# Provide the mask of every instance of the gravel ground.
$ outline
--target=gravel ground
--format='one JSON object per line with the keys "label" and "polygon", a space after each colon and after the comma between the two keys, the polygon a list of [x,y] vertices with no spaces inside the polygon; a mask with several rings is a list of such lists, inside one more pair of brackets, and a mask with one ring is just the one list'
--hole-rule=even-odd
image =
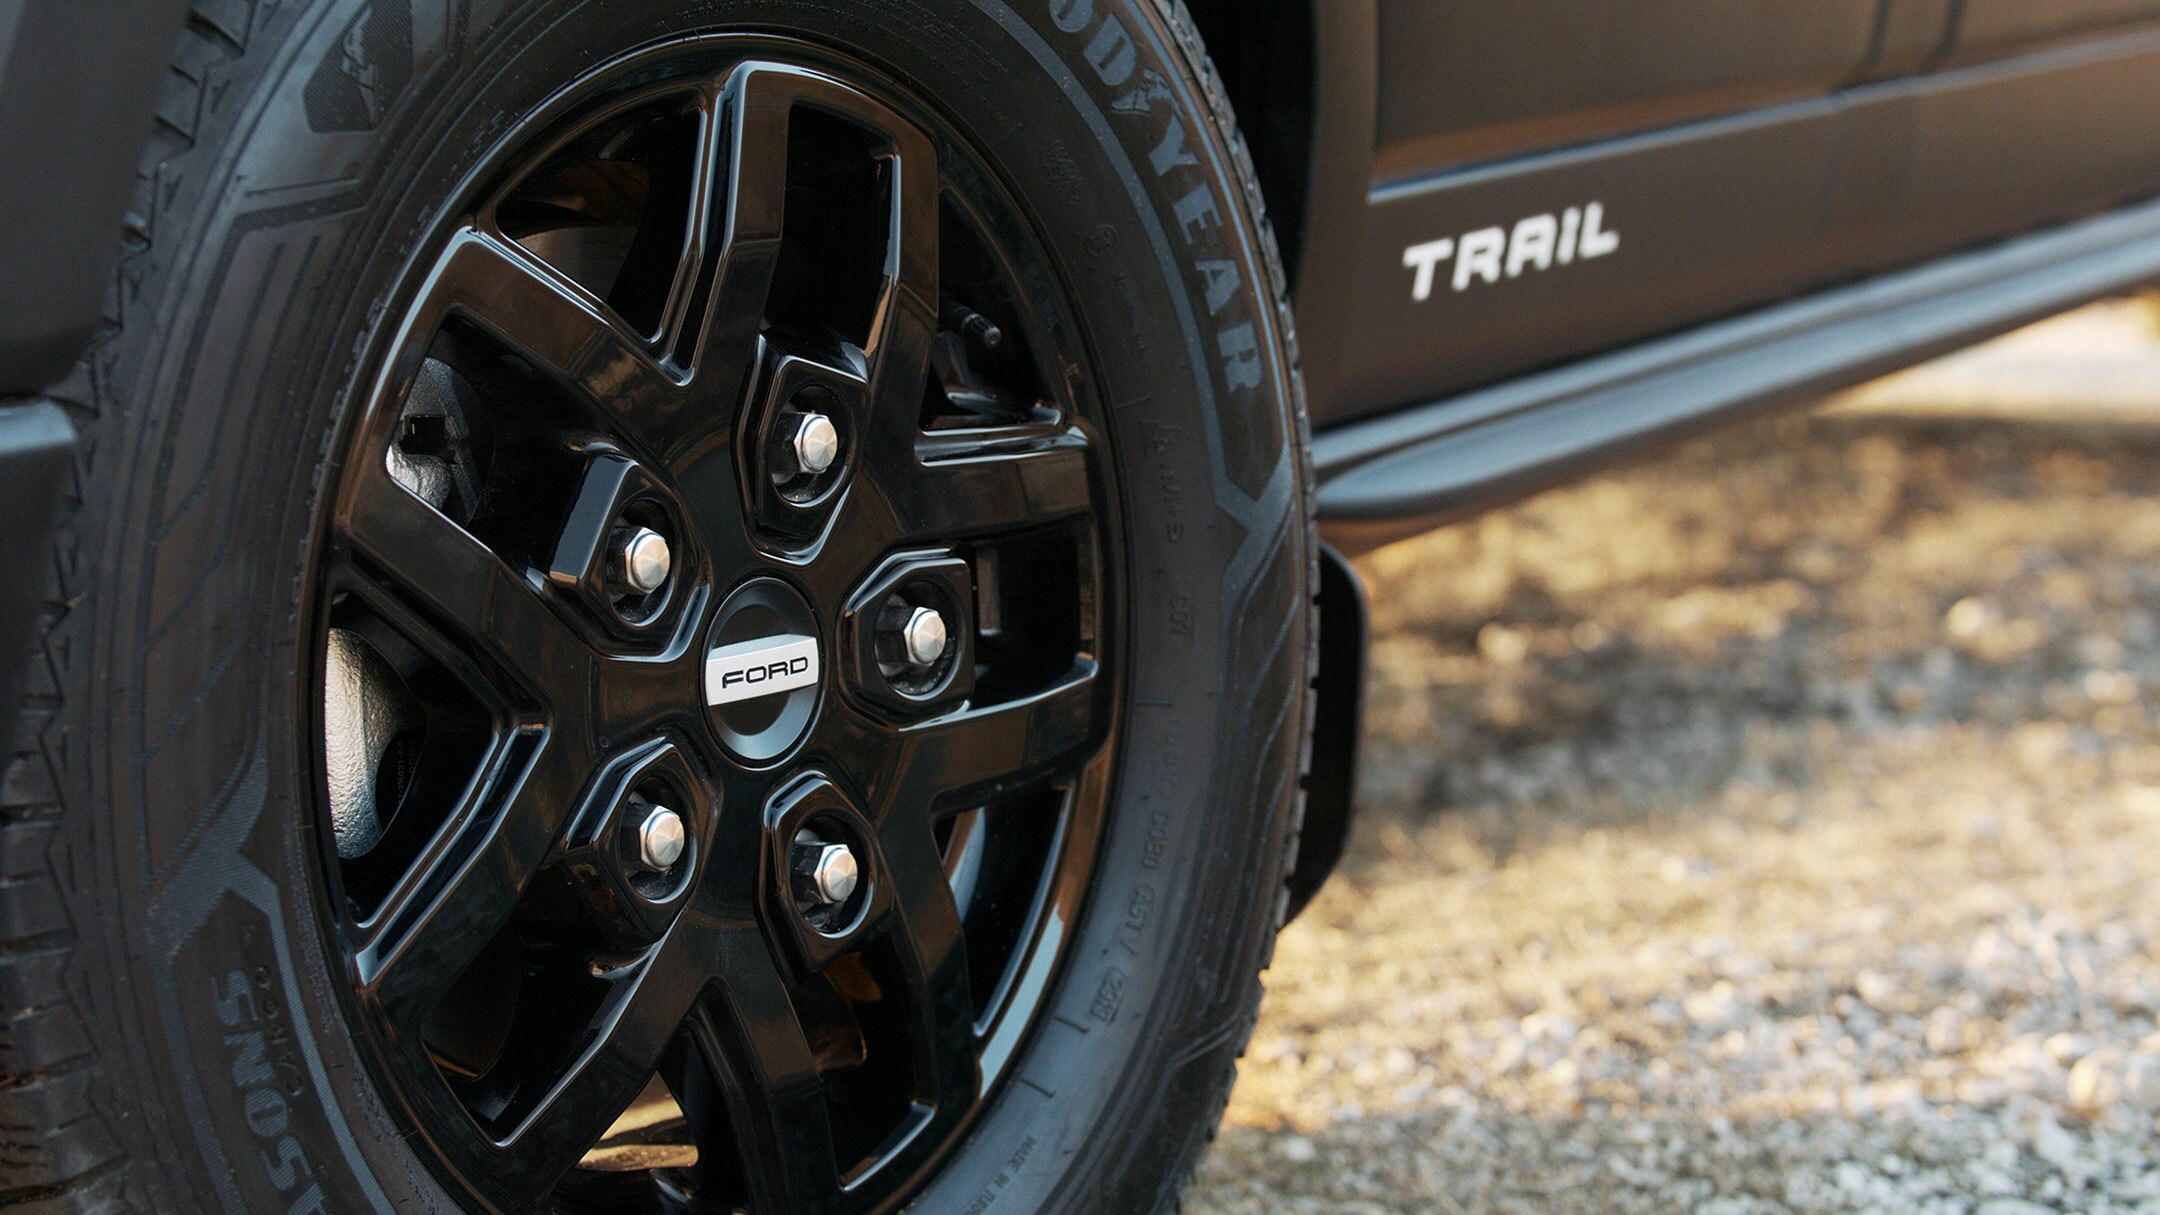
{"label": "gravel ground", "polygon": [[[1220,1139],[1188,1204],[1197,1213],[1564,1212],[2160,1212],[2160,719],[2147,702],[2160,674],[2160,358],[2146,351],[2144,397],[2073,384],[2107,409],[1958,409],[1938,388],[1990,381],[1984,358],[1876,387],[1844,407],[1727,434],[1368,558],[1377,625],[1363,816],[1343,871],[1281,942],[1266,1007]],[[2029,365],[2131,331],[2121,306],[2012,344],[2032,382],[2055,383]]]}

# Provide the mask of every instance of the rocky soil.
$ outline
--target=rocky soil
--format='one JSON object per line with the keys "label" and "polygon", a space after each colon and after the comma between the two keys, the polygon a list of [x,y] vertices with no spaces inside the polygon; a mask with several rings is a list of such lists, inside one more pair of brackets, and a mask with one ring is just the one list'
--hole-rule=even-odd
{"label": "rocky soil", "polygon": [[[1884,386],[1854,405],[1730,433],[1367,558],[1377,618],[1362,819],[1344,870],[1281,942],[1266,1007],[1222,1135],[1189,1199],[1202,1215],[1565,1212],[2160,1212],[2160,639],[2160,360],[2088,382],[2023,373],[2106,409],[1945,406],[1942,380]],[[1965,359],[1946,383],[2008,384]],[[2137,374],[2146,392],[2093,388]],[[2130,311],[2100,315],[2118,338]]]}

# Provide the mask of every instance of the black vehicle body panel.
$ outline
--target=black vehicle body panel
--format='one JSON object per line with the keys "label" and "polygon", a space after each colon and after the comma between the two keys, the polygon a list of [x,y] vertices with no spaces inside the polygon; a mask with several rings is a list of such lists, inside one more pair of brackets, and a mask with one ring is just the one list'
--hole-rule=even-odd
{"label": "black vehicle body panel", "polygon": [[[1811,397],[2160,275],[2160,0],[1190,0],[1240,113],[1290,266],[1316,442],[1323,533],[1344,552],[1384,543],[1733,416]],[[0,283],[0,401],[33,396],[62,378],[95,331],[142,152],[186,0],[0,1]],[[1300,905],[1325,875],[1349,822],[1363,625],[1354,574],[1332,553],[1325,562],[1321,731],[1313,774],[1311,842],[1295,876]],[[69,455],[63,420],[51,407],[0,406],[0,557],[11,570],[34,569]],[[1489,249],[1494,228],[1511,243],[1500,270],[1479,261],[1457,291],[1456,264],[1431,255],[1427,298],[1416,299],[1417,246]],[[33,600],[0,602],[0,685],[16,670]],[[1548,218],[1572,257],[1534,245]],[[1579,243],[1594,222],[1612,246]],[[159,115],[184,134],[192,114]]]}
{"label": "black vehicle body panel", "polygon": [[48,574],[48,534],[73,452],[74,432],[60,408],[48,402],[7,403],[35,394],[67,373],[98,326],[137,165],[185,8],[184,0],[98,0],[97,4],[0,0],[0,169],[0,343],[0,572],[0,698],[12,702]]}
{"label": "black vehicle body panel", "polygon": [[98,322],[138,163],[186,8],[184,0],[0,0],[0,167],[0,214],[6,221],[0,236],[0,397],[34,394],[64,374],[89,340]]}
{"label": "black vehicle body panel", "polygon": [[[1365,355],[1350,361],[1323,409],[1325,423],[1386,411],[1383,405],[1425,400],[1551,361],[1554,351],[1593,351],[1673,327],[1671,318],[1712,317],[1778,292],[1784,284],[1819,280],[1837,267],[1826,237],[1824,183],[1836,162],[1841,112],[1824,99],[1654,133],[1381,186],[1369,195],[1359,261],[1358,311],[1352,325]],[[1440,238],[1466,245],[1478,229],[1510,234],[1527,216],[1585,214],[1594,205],[1617,246],[1611,253],[1538,269],[1533,261],[1494,282],[1462,274],[1466,254],[1438,263],[1427,299],[1413,297],[1417,274],[1405,265],[1406,249]]]}
{"label": "black vehicle body panel", "polygon": [[2160,3],[2155,0],[2012,0],[1963,0],[1956,28],[1948,45],[1952,60],[1968,62],[2003,55],[2058,39],[2107,31],[2160,20]]}
{"label": "black vehicle body panel", "polygon": [[0,623],[0,697],[10,704],[17,693],[28,644],[40,612],[49,562],[47,534],[67,482],[75,435],[62,409],[48,401],[0,407],[0,539]]}
{"label": "black vehicle body panel", "polygon": [[[1369,12],[1376,80],[1335,66],[1360,55],[1334,43],[1359,33],[1360,21],[1332,5],[1321,11],[1316,150],[1342,145],[1373,149],[1362,166],[1314,164],[1297,298],[1316,427],[1326,430],[2032,230],[2101,212],[2160,192],[2160,143],[2149,136],[2160,107],[2160,22],[2160,3],[1971,6],[1955,25],[1951,6],[1926,0],[1895,0],[1870,16],[1868,37],[1854,43],[1855,8],[1828,2],[1763,7],[1707,0],[1623,6],[1634,24],[1558,23],[1570,3],[1487,6],[1464,0],[1383,0]],[[1621,242],[1614,254],[1455,286],[1447,262],[1427,299],[1417,301],[1406,249],[1595,202]],[[1517,54],[1478,73],[1493,96],[1473,128],[1431,99],[1458,91],[1438,65],[1473,61],[1396,35],[1476,28]],[[1698,17],[1748,9],[1758,29],[1786,31],[1788,51],[1731,58],[1696,44]],[[1520,60],[1540,43],[1567,43],[1564,30],[1616,52],[1602,65],[1578,45],[1553,53],[1562,81],[1535,86],[1507,82],[1538,67]],[[1957,49],[1976,16],[1987,20],[1967,53]],[[1425,62],[1425,93],[1405,74]],[[1363,167],[1361,190],[1340,178]],[[2044,7],[2048,20],[2015,15]]]}
{"label": "black vehicle body panel", "polygon": [[1874,47],[1857,80],[1876,80],[1918,72],[1938,61],[1947,47],[1954,25],[1954,9],[1958,0],[1883,0]]}
{"label": "black vehicle body panel", "polygon": [[1846,189],[1857,213],[1843,222],[1841,236],[1856,243],[1854,268],[1862,272],[1903,266],[1983,242],[2115,208],[2160,192],[2160,140],[2153,137],[2160,114],[2160,26],[2149,26],[2118,36],[2067,44],[2012,58],[1854,90],[1846,98],[1850,113],[1847,138],[1856,159],[1875,167],[1895,189]]}
{"label": "black vehicle body panel", "polygon": [[1823,95],[1852,78],[1871,54],[1878,0],[1555,0],[1513,0],[1509,4],[1383,0],[1379,7],[1379,108],[1376,120],[1376,177],[1382,181],[1513,156],[1528,150],[1574,145]]}

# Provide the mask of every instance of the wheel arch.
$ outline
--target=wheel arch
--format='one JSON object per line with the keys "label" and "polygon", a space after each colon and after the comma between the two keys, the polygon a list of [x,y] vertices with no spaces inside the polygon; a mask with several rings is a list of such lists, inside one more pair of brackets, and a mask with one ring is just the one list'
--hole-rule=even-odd
{"label": "wheel arch", "polygon": [[1294,278],[1300,261],[1312,175],[1317,91],[1319,14],[1314,0],[1186,0],[1186,5],[1225,89],[1249,150],[1286,268]]}
{"label": "wheel arch", "polygon": [[0,185],[0,212],[16,220],[0,243],[0,339],[0,395],[35,393],[66,375],[99,323],[142,148],[152,134],[152,117],[187,11],[182,0],[108,0],[94,5],[28,5],[11,30],[0,29],[0,165],[43,165],[43,171],[18,173]]}

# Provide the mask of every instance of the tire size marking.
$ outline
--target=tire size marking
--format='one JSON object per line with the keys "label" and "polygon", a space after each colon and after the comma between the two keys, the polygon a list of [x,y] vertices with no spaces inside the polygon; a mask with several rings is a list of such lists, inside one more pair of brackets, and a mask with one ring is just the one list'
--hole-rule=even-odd
{"label": "tire size marking", "polygon": [[1188,639],[1192,636],[1192,613],[1190,597],[1182,594],[1172,594],[1169,599],[1168,612],[1169,629],[1172,635]]}
{"label": "tire size marking", "polygon": [[1126,972],[1113,965],[1105,973],[1099,983],[1094,997],[1090,1004],[1089,1015],[1098,1022],[1108,1026],[1115,1018],[1123,998],[1128,979]]}
{"label": "tire size marking", "polygon": [[1140,943],[1146,926],[1151,918],[1156,904],[1156,896],[1152,885],[1143,884],[1135,888],[1128,903],[1125,917],[1114,934],[1113,941],[1128,957],[1136,960],[1141,957]]}
{"label": "tire size marking", "polygon": [[234,1093],[246,1124],[262,1143],[258,1150],[267,1178],[280,1193],[291,1193],[305,1181],[306,1185],[286,1207],[286,1215],[328,1215],[326,1201],[299,1140],[290,1130],[293,1099],[305,1097],[304,1070],[292,1047],[291,1034],[271,993],[274,975],[260,967],[253,973],[235,968],[221,980],[211,978],[211,995],[225,1032],[223,1039]]}
{"label": "tire size marking", "polygon": [[1154,479],[1161,502],[1165,538],[1173,545],[1181,541],[1185,531],[1185,495],[1179,471],[1170,454],[1181,433],[1180,427],[1150,421],[1146,429],[1146,447],[1154,462]]}
{"label": "tire size marking", "polygon": [[1183,788],[1182,767],[1186,760],[1186,743],[1175,712],[1169,714],[1156,732],[1155,778],[1147,793],[1159,807],[1175,806]]}
{"label": "tire size marking", "polygon": [[1170,817],[1166,810],[1156,807],[1150,814],[1148,830],[1144,844],[1141,865],[1144,870],[1152,871],[1159,869],[1168,846],[1168,833]]}

